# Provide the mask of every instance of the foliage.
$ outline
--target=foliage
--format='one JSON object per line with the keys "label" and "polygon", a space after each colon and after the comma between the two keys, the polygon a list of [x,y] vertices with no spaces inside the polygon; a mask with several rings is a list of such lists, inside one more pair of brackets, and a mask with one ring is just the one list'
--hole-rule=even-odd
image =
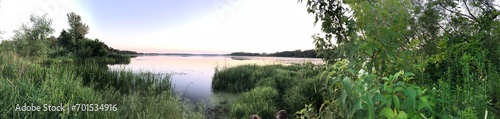
{"label": "foliage", "polygon": [[[46,16],[38,16],[32,15],[29,23],[24,24],[16,33],[15,37],[11,40],[2,41],[0,45],[0,96],[0,110],[6,113],[0,113],[0,118],[125,118],[204,118],[202,112],[196,111],[190,103],[181,101],[179,97],[173,96],[169,75],[146,72],[133,73],[122,69],[110,71],[105,64],[130,62],[130,56],[121,55],[122,51],[111,48],[98,39],[92,40],[84,37],[88,32],[88,26],[82,23],[80,17],[74,13],[69,13],[68,18],[70,29],[62,31],[58,38],[47,36],[53,32],[51,20]],[[93,112],[89,111],[67,111],[58,112],[54,111],[32,112],[15,111],[16,104],[23,105],[25,102],[28,106],[32,103],[37,106],[48,104],[54,105],[63,104],[66,109],[69,105],[80,104],[116,104],[118,110]]]}
{"label": "foliage", "polygon": [[[0,118],[204,118],[203,113],[195,111],[193,107],[186,102],[180,101],[180,98],[173,96],[168,77],[162,77],[161,81],[167,81],[167,83],[149,83],[148,81],[159,81],[152,73],[135,74],[129,71],[119,70],[104,73],[94,69],[88,68],[83,72],[78,71],[76,67],[69,65],[60,65],[47,67],[27,60],[12,52],[0,51],[0,93],[0,112]],[[25,103],[40,106],[44,104],[58,105],[62,103],[66,109],[68,105],[83,104],[117,104],[117,112],[109,111],[65,111],[61,112],[53,111],[29,112],[15,111],[16,104],[22,105]],[[120,76],[120,79],[114,79],[110,76]],[[114,80],[119,83],[110,83],[109,80]],[[86,80],[91,82],[85,86]],[[120,87],[122,88],[113,88],[113,86]],[[120,92],[129,92],[128,94]]]}
{"label": "foliage", "polygon": [[89,29],[88,25],[84,24],[81,20],[81,16],[80,16],[73,12],[67,14],[68,22],[68,23],[70,27],[68,30],[69,33],[71,37],[72,38],[77,40],[76,44],[77,43],[78,45],[78,41],[78,40],[83,39],[84,39],[86,34],[88,34]]}
{"label": "foliage", "polygon": [[[218,71],[218,69],[217,68],[212,81],[212,88],[214,91],[221,90],[226,90],[229,92],[244,92],[249,90],[254,87],[254,85],[256,81],[253,77],[259,77],[257,76],[253,76],[251,75],[255,72],[253,71],[258,71],[256,65],[251,65],[253,66],[238,66],[234,68],[231,70],[226,70]],[[261,72],[264,73],[268,73],[266,72]]]}
{"label": "foliage", "polygon": [[22,56],[28,57],[31,60],[35,60],[39,61],[44,58],[46,58],[48,53],[50,52],[49,43],[50,43],[47,37],[50,34],[54,31],[52,27],[51,29],[52,20],[47,17],[47,15],[39,16],[31,15],[30,22],[22,25],[20,29],[15,31],[15,35],[12,39],[14,43],[9,45],[14,45],[14,51]]}
{"label": "foliage", "polygon": [[424,95],[425,90],[423,90],[419,87],[408,83],[412,78],[413,74],[408,72],[406,73],[402,71],[388,77],[378,78],[377,75],[365,73],[364,71],[357,72],[347,67],[347,61],[343,60],[336,63],[331,69],[326,71],[321,75],[321,79],[324,81],[322,90],[322,94],[325,100],[319,108],[318,115],[310,111],[310,105],[297,113],[301,117],[312,117],[316,116],[319,118],[358,118],[360,117],[375,118],[385,117],[390,118],[400,118],[404,117],[411,118],[421,118],[421,117],[429,114],[433,109],[433,103],[428,101],[428,96]]}
{"label": "foliage", "polygon": [[248,118],[251,114],[256,114],[263,118],[273,118],[275,117],[275,113],[278,109],[274,106],[276,103],[276,99],[280,97],[278,97],[278,92],[276,89],[269,87],[257,87],[247,92],[243,93],[242,93],[240,97],[233,103],[230,111],[231,117],[242,118]]}
{"label": "foliage", "polygon": [[[316,47],[316,51],[318,52],[318,56],[322,57],[325,61],[329,63],[333,63],[337,61],[341,58],[354,58],[343,52],[352,52],[356,50],[339,50],[340,47],[341,49],[348,48],[352,45],[351,38],[354,34],[354,20],[346,15],[351,12],[350,11],[347,6],[342,6],[343,2],[339,0],[318,0],[320,1],[312,0],[307,0],[307,12],[314,14],[315,18],[314,24],[321,23],[321,31],[323,31],[323,38],[320,34],[316,34],[312,36]],[[332,42],[333,37],[336,42]],[[302,2],[302,0],[297,1]]]}
{"label": "foliage", "polygon": [[212,82],[212,89],[216,91],[224,91],[237,93],[240,92],[244,92],[256,87],[256,85],[263,86],[261,85],[272,86],[276,85],[280,88],[280,92],[284,91],[285,86],[288,86],[287,83],[289,84],[295,81],[290,79],[303,78],[308,75],[312,75],[314,72],[309,69],[299,69],[303,66],[293,66],[271,65],[266,66],[248,65],[243,65],[220,70],[216,68],[216,70]]}
{"label": "foliage", "polygon": [[[303,108],[303,106],[309,102],[317,102],[313,104],[320,104],[323,102],[321,93],[317,92],[322,82],[315,77],[321,72],[321,66],[317,66],[310,64],[306,64],[302,65],[289,65],[291,66],[273,65],[260,66],[254,65],[244,65],[228,68],[221,71],[216,71],[212,84],[212,88],[216,91],[224,91],[228,92],[235,91],[237,92],[242,90],[241,87],[245,87],[252,91],[257,87],[269,87],[277,91],[278,97],[271,100],[265,100],[272,102],[272,106],[281,109],[287,110],[287,112],[294,112]],[[252,113],[256,113],[249,110],[244,110],[242,111],[249,114]],[[241,84],[238,86],[231,87],[235,84]],[[219,89],[215,90],[216,86],[220,86]],[[238,76],[243,76],[248,78],[241,78]],[[269,112],[275,112],[279,110],[273,110]],[[241,97],[238,99],[245,98],[249,98],[247,97]],[[235,104],[230,108],[235,108]],[[248,85],[246,86],[241,86],[242,85]]]}
{"label": "foliage", "polygon": [[96,62],[101,64],[110,63],[116,64],[117,63],[128,63],[131,57],[120,54],[127,53],[135,53],[131,51],[122,51],[108,47],[105,43],[97,39],[93,40],[84,37],[88,32],[88,26],[81,22],[81,17],[74,13],[68,13],[68,21],[70,25],[70,28],[66,30],[62,30],[60,34],[57,38],[53,36],[48,37],[54,30],[51,26],[53,21],[45,15],[41,16],[32,15],[29,22],[22,25],[20,29],[15,31],[15,36],[10,40],[2,41],[3,49],[16,52],[20,56],[28,58],[38,63],[48,64],[63,63],[66,61],[56,61],[59,59],[71,59],[76,62],[80,63],[85,62]]}
{"label": "foliage", "polygon": [[310,106],[308,110],[312,110],[320,108],[324,98],[322,94],[322,85],[323,81],[318,78],[309,78],[305,80],[304,81],[303,79],[301,83],[295,84],[298,86],[294,86],[286,90],[286,91],[283,97],[282,97],[284,102],[286,105],[285,106],[290,114],[292,114],[295,112],[302,110],[302,109],[307,107],[306,105]]}
{"label": "foliage", "polygon": [[[307,11],[315,16],[316,20],[313,24],[320,23],[324,36],[318,34],[312,35],[321,56],[332,65],[336,62],[345,60],[351,71],[337,72],[329,74],[340,74],[350,80],[338,79],[337,87],[329,89],[323,89],[327,92],[339,92],[332,94],[342,95],[341,89],[351,92],[345,94],[347,102],[370,93],[371,92],[352,92],[355,88],[363,86],[351,85],[354,89],[345,89],[345,85],[366,80],[374,81],[373,85],[381,94],[388,93],[387,100],[393,95],[400,101],[405,99],[406,92],[400,93],[392,92],[379,84],[386,84],[389,79],[396,79],[400,73],[392,74],[401,70],[415,73],[413,80],[404,81],[404,86],[398,89],[404,90],[408,89],[415,90],[427,88],[432,89],[427,91],[426,102],[419,102],[424,105],[428,101],[429,105],[434,103],[434,109],[422,112],[418,107],[414,109],[399,107],[394,107],[397,102],[392,99],[393,103],[384,102],[387,108],[376,108],[374,112],[380,112],[386,117],[391,118],[400,114],[410,117],[414,114],[421,113],[427,116],[442,118],[450,118],[461,117],[465,118],[476,117],[493,117],[500,112],[494,105],[498,105],[498,92],[491,87],[498,87],[498,72],[500,68],[498,54],[500,56],[498,40],[500,24],[498,5],[491,1],[452,0],[442,1],[385,0],[358,1],[354,0],[307,0]],[[359,111],[343,110],[344,109],[355,109],[354,106],[340,110],[328,110],[326,115],[319,112],[318,116],[326,116],[340,113],[343,118],[350,118]],[[324,104],[339,105],[338,98],[345,100],[340,96],[333,95],[333,99],[326,99]],[[368,73],[366,78],[356,78],[354,69],[362,69]],[[333,80],[323,82],[330,85]],[[493,114],[488,112],[488,110],[495,110]],[[362,105],[361,110],[367,107]],[[334,39],[337,43],[331,43]],[[368,114],[371,118],[375,116]]]}
{"label": "foliage", "polygon": [[107,45],[97,39],[93,40],[85,39],[81,41],[80,41],[78,46],[80,47],[78,51],[76,51],[76,55],[79,57],[84,57],[82,58],[91,57],[105,57],[109,54],[108,47]]}

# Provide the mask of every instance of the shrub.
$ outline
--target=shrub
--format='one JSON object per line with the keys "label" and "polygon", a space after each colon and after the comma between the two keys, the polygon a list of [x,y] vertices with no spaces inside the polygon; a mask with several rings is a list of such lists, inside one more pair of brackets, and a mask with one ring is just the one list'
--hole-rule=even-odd
{"label": "shrub", "polygon": [[429,101],[428,96],[424,95],[424,90],[417,86],[406,84],[410,79],[411,81],[413,74],[401,71],[387,77],[378,78],[377,75],[365,73],[363,71],[357,72],[348,68],[346,61],[343,60],[336,63],[328,70],[323,73],[320,78],[325,82],[322,85],[322,94],[325,98],[319,109],[317,114],[311,109],[310,105],[297,113],[301,117],[312,117],[316,116],[323,118],[356,118],[360,117],[375,118],[418,118],[430,115],[429,110],[433,110],[433,103]]}

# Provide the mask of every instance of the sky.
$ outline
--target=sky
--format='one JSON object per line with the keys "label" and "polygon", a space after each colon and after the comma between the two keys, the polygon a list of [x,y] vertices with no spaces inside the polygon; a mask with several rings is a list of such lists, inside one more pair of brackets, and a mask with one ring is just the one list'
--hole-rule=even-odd
{"label": "sky", "polygon": [[278,51],[295,50],[299,49],[305,50],[314,48],[311,36],[320,32],[320,28],[313,25],[314,17],[306,12],[305,3],[299,3],[295,0],[140,0],[83,0],[79,1],[65,0],[0,0],[0,31],[6,32],[0,36],[4,39],[8,39],[13,35],[13,31],[28,21],[31,14],[47,14],[53,21],[54,35],[58,36],[61,30],[69,27],[67,21],[66,13],[74,12],[82,17],[82,22],[88,25],[90,29],[87,37],[93,39],[97,38],[113,48],[140,52],[175,53],[220,53],[241,52],[273,53]]}

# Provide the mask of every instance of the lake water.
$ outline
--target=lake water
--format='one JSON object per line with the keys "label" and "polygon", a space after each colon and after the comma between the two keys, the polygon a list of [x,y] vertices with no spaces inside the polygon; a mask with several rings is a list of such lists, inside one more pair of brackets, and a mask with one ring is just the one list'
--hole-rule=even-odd
{"label": "lake water", "polygon": [[129,69],[133,71],[149,71],[157,73],[165,73],[170,74],[172,83],[176,94],[195,102],[209,99],[214,95],[211,89],[212,78],[216,67],[222,67],[224,66],[229,67],[247,64],[267,65],[274,64],[282,64],[286,65],[296,63],[303,63],[309,61],[315,64],[321,64],[323,60],[316,58],[294,58],[272,57],[248,57],[244,56],[240,57],[222,56],[186,56],[164,55],[162,56],[139,56],[131,59],[131,63],[124,65],[110,65],[110,69],[117,69],[122,68]]}

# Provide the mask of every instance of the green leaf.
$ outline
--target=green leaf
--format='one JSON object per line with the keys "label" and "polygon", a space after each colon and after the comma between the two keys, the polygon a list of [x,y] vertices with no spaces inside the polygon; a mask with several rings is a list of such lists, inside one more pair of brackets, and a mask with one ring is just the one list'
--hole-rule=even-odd
{"label": "green leaf", "polygon": [[393,86],[403,86],[404,84],[404,82],[400,81],[399,81]]}
{"label": "green leaf", "polygon": [[383,109],[382,110],[380,113],[380,115],[385,116],[386,118],[390,118],[389,119],[394,117],[395,115],[393,111],[391,110],[393,109],[391,109],[387,107]]}
{"label": "green leaf", "polygon": [[357,73],[352,69],[347,69],[347,73],[348,71],[351,75],[355,75]]}
{"label": "green leaf", "polygon": [[408,99],[403,99],[401,105],[400,109],[401,108],[403,110],[410,109],[414,109],[415,108],[415,104],[413,103]]}
{"label": "green leaf", "polygon": [[[366,102],[366,107],[368,110],[368,118],[371,119],[375,118],[375,109],[374,104],[372,99],[371,99],[369,94],[365,94],[365,99],[367,99]],[[379,95],[378,93],[377,95]]]}
{"label": "green leaf", "polygon": [[[419,114],[413,114],[414,115],[409,117],[412,119],[422,119],[421,113],[417,113]],[[407,114],[410,115],[411,115],[411,114]]]}
{"label": "green leaf", "polygon": [[374,101],[376,102],[381,101],[383,102],[385,100],[384,96],[380,94],[376,94],[374,97]]}
{"label": "green leaf", "polygon": [[347,94],[345,90],[343,90],[341,91],[340,100],[341,106],[344,108],[346,108],[346,104],[345,101],[347,97]]}
{"label": "green leaf", "polygon": [[342,82],[342,84],[344,88],[347,92],[348,93],[350,94],[352,89],[352,85],[350,81],[351,79],[349,77],[345,77]]}
{"label": "green leaf", "polygon": [[363,108],[362,105],[361,101],[357,101],[354,105],[354,108],[352,108],[349,114],[349,117],[355,117],[352,115],[354,115],[356,111],[362,109]]}
{"label": "green leaf", "polygon": [[416,87],[417,95],[422,95],[425,91],[426,90],[422,91],[423,90],[419,87]]}
{"label": "green leaf", "polygon": [[336,71],[330,71],[332,72],[328,73],[327,78],[335,77],[333,76],[337,74]]}
{"label": "green leaf", "polygon": [[362,103],[361,101],[357,101],[354,106],[353,111],[354,112],[358,110],[363,108]]}
{"label": "green leaf", "polygon": [[408,119],[408,118],[407,114],[403,111],[400,111],[398,115],[397,116],[398,119]]}
{"label": "green leaf", "polygon": [[383,77],[382,80],[389,81],[389,78],[387,77]]}
{"label": "green leaf", "polygon": [[395,95],[394,96],[393,94],[392,99],[394,102],[396,109],[399,109],[400,107],[400,102],[399,98]]}
{"label": "green leaf", "polygon": [[404,78],[411,77],[409,76],[414,76],[416,75],[411,72],[405,72],[404,74]]}
{"label": "green leaf", "polygon": [[387,92],[392,93],[393,91],[393,87],[389,86],[384,87],[384,90]]}
{"label": "green leaf", "polygon": [[417,109],[420,110],[425,107],[428,107],[429,105],[429,101],[428,103],[427,97],[423,96],[425,97],[421,97],[420,100],[423,101],[419,104]]}
{"label": "green leaf", "polygon": [[394,78],[396,79],[396,78],[401,76],[402,74],[403,76],[404,71],[400,70],[402,71],[396,72],[398,73],[394,74]]}
{"label": "green leaf", "polygon": [[387,103],[386,103],[388,107],[391,107],[392,103],[392,96],[387,94],[385,97],[386,97],[386,99]]}
{"label": "green leaf", "polygon": [[393,93],[403,90],[403,88],[401,87],[396,87],[393,92]]}
{"label": "green leaf", "polygon": [[417,91],[413,88],[411,87],[406,88],[404,91],[403,91],[405,95],[407,95],[412,104],[415,104],[416,102]]}

